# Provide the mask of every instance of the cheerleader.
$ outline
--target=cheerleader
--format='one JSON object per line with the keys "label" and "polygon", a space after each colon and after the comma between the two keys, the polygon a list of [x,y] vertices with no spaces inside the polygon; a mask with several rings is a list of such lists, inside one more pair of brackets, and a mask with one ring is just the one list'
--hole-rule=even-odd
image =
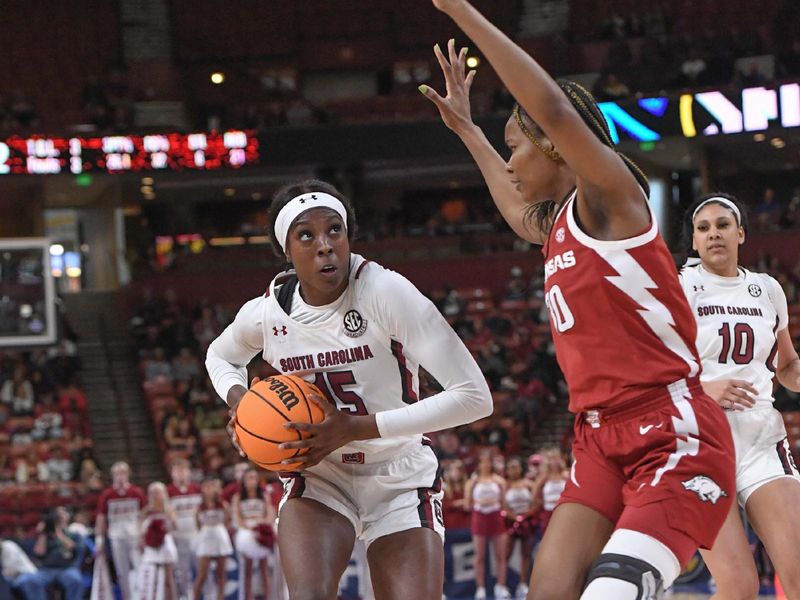
{"label": "cheerleader", "polygon": [[198,572],[193,587],[193,599],[200,599],[201,590],[207,577],[211,561],[215,561],[217,585],[217,599],[222,600],[225,596],[226,574],[226,557],[232,555],[233,549],[227,527],[229,522],[229,512],[227,506],[222,499],[221,483],[217,477],[209,476],[203,483],[201,488],[202,500],[196,511],[196,520],[199,531],[196,540],[196,555],[198,559]]}
{"label": "cheerleader", "polygon": [[166,484],[154,482],[147,487],[148,503],[142,513],[141,527],[142,567],[139,576],[139,594],[141,598],[160,600],[173,600],[177,597],[175,591],[174,569],[178,560],[177,549],[171,531],[175,530],[175,516],[170,506]]}
{"label": "cheerleader", "polygon": [[274,532],[275,512],[271,502],[266,496],[256,469],[249,468],[242,477],[239,493],[233,497],[233,514],[237,529],[235,537],[236,550],[242,555],[244,568],[244,600],[252,600],[252,577],[253,561],[257,561],[265,596],[268,597],[269,581],[267,558],[274,543]]}
{"label": "cheerleader", "polygon": [[476,585],[475,600],[486,600],[485,581],[485,556],[488,543],[493,541],[497,570],[496,576],[497,582],[494,589],[494,597],[499,600],[505,600],[511,597],[506,585],[507,575],[507,536],[502,515],[502,502],[506,486],[505,480],[493,472],[493,461],[491,451],[485,450],[480,453],[476,471],[468,482],[464,497],[471,500],[472,506],[471,528],[474,546],[474,565]]}
{"label": "cheerleader", "polygon": [[566,486],[568,476],[563,457],[557,448],[552,448],[541,453],[545,456],[545,462],[539,478],[536,484],[537,496],[541,497],[542,508],[541,515],[541,529],[543,534],[547,527],[550,519]]}
{"label": "cheerleader", "polygon": [[531,570],[531,561],[537,517],[541,505],[535,494],[534,483],[524,476],[523,463],[519,457],[513,457],[506,462],[507,486],[504,497],[507,528],[509,539],[507,556],[510,558],[517,540],[521,542],[521,560],[520,583],[516,591],[516,596],[524,598],[527,594]]}

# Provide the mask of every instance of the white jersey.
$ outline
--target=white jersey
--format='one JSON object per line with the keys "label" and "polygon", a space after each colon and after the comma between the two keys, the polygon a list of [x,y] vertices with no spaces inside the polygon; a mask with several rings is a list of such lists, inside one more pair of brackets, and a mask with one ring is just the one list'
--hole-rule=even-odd
{"label": "white jersey", "polygon": [[251,499],[241,499],[239,505],[239,512],[241,516],[241,522],[236,523],[237,527],[251,528],[260,522],[265,521],[267,514],[267,504],[268,500],[265,498],[253,498]]}
{"label": "white jersey", "polygon": [[740,268],[736,277],[722,277],[709,272],[699,265],[682,269],[680,276],[682,285],[697,322],[697,348],[702,364],[701,382],[733,378],[749,381],[758,391],[755,408],[773,403],[773,380],[777,350],[777,332],[788,326],[788,314],[786,297],[779,283],[769,275],[751,272]]}
{"label": "white jersey", "polygon": [[[260,351],[264,359],[281,373],[297,375],[313,383],[342,410],[358,415],[375,414],[381,438],[351,443],[331,455],[328,460],[357,463],[382,461],[394,457],[401,446],[420,445],[422,433],[451,427],[473,421],[491,413],[492,401],[486,382],[472,356],[431,302],[401,275],[352,253],[348,286],[340,298],[327,307],[298,306],[298,296],[294,298],[290,317],[279,304],[277,297],[281,275],[272,281],[266,294],[245,304],[234,321],[209,347],[206,365],[217,393],[224,399],[233,385],[248,387],[246,365]],[[418,373],[421,364],[443,385],[444,391],[419,402]]]}

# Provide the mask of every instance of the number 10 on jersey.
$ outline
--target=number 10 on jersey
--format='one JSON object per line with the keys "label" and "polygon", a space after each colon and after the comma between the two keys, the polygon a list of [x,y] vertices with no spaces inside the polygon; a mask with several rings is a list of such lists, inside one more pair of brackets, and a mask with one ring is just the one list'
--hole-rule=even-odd
{"label": "number 10 on jersey", "polygon": [[558,285],[553,285],[545,296],[545,301],[554,322],[558,331],[563,333],[573,327],[575,322],[574,316],[566,302],[563,293]]}

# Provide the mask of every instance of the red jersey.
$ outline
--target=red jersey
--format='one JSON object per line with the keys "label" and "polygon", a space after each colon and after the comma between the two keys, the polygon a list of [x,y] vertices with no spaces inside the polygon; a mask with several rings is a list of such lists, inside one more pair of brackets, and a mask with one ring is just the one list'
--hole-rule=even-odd
{"label": "red jersey", "polygon": [[577,202],[574,194],[560,209],[543,250],[545,257],[545,295],[557,357],[569,389],[570,399],[569,409],[574,412],[618,406],[680,379],[699,375],[700,363],[695,346],[696,324],[679,282],[673,259],[659,234],[655,217],[651,212],[651,225],[646,232],[629,239],[614,241],[595,240],[581,230],[576,219]]}
{"label": "red jersey", "polygon": [[138,536],[140,509],[146,505],[147,501],[144,491],[136,485],[130,485],[121,490],[113,487],[105,489],[99,496],[97,508],[98,513],[103,514],[107,517],[108,536],[112,538],[133,537]]}

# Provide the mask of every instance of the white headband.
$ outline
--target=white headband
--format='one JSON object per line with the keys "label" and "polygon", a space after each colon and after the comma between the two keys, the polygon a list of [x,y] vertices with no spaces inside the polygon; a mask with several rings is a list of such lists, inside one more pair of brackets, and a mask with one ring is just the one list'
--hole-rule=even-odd
{"label": "white headband", "polygon": [[287,202],[278,214],[275,224],[275,234],[277,241],[285,252],[287,239],[290,228],[297,217],[308,210],[315,208],[326,207],[336,212],[341,217],[346,231],[347,227],[347,212],[342,202],[332,195],[322,192],[309,192],[296,197]]}
{"label": "white headband", "polygon": [[692,215],[692,221],[693,223],[699,211],[708,204],[714,202],[722,205],[732,211],[736,217],[737,225],[741,225],[741,215],[739,209],[733,202],[726,198],[722,197],[712,197],[700,203],[694,211]]}

